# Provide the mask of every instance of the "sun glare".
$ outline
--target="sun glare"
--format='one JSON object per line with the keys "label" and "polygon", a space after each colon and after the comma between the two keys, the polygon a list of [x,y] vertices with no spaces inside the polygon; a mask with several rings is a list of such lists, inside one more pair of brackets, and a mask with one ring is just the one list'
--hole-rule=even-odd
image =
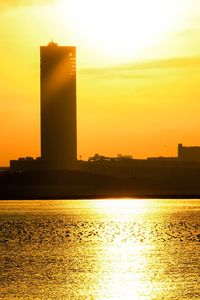
{"label": "sun glare", "polygon": [[119,218],[127,220],[128,216],[130,218],[134,215],[139,215],[144,214],[150,211],[151,211],[152,207],[148,204],[152,204],[147,200],[141,199],[111,199],[113,200],[105,199],[100,199],[102,200],[97,200],[92,202],[92,204],[93,208],[104,213],[106,215],[114,215],[118,217],[116,218]]}
{"label": "sun glare", "polygon": [[[108,56],[120,59],[133,57],[139,53],[143,49],[161,42],[165,34],[171,31],[176,31],[180,24],[180,20],[186,10],[185,1],[183,0],[182,3],[175,4],[172,0],[163,1],[157,0],[109,0],[103,0],[99,1],[93,0],[74,0],[72,1],[58,0],[58,16],[62,21],[64,25],[65,19],[69,25],[70,23],[76,35],[79,39],[80,43],[83,42],[88,46],[93,48],[99,52]],[[68,16],[69,20],[66,20],[66,10]]]}

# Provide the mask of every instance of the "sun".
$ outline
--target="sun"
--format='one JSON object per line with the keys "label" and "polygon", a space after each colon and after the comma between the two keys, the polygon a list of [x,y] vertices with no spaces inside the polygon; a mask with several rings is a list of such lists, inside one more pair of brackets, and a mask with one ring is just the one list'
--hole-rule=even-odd
{"label": "sun", "polygon": [[58,12],[58,18],[64,22],[67,21],[73,29],[75,34],[80,42],[95,50],[112,58],[124,59],[133,57],[138,54],[144,49],[161,42],[165,35],[169,32],[177,30],[180,24],[180,20],[186,10],[185,0],[181,1],[178,4],[173,0],[100,0],[58,0],[59,11]]}

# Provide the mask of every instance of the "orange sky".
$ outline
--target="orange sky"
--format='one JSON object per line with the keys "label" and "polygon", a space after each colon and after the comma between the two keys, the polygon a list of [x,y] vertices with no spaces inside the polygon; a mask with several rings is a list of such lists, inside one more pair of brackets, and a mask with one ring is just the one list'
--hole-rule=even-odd
{"label": "orange sky", "polygon": [[1,145],[0,166],[8,165],[10,159],[15,159],[22,156],[38,157],[40,152],[39,85],[40,60],[39,53],[39,46],[47,44],[52,38],[61,45],[77,45],[78,87],[78,154],[85,158],[96,153],[107,155],[129,154],[136,158],[151,156],[175,156],[177,152],[177,144],[181,142],[186,145],[200,145],[200,9],[200,0],[194,0],[158,0],[101,0],[52,0],[36,1],[10,0],[0,4],[0,63],[1,67],[0,78],[0,123]]}

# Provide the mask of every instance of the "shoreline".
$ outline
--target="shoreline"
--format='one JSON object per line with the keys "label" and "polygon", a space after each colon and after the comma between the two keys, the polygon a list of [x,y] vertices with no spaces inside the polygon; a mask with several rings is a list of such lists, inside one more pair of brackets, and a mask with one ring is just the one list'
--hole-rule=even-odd
{"label": "shoreline", "polygon": [[189,200],[200,200],[200,195],[196,195],[192,194],[192,195],[179,194],[175,195],[169,194],[164,195],[160,194],[147,194],[128,194],[130,195],[124,194],[119,195],[99,194],[92,194],[88,195],[86,194],[84,195],[58,195],[60,196],[52,195],[48,195],[44,196],[38,195],[37,197],[34,195],[14,195],[16,196],[11,195],[7,195],[1,196],[0,194],[0,201],[23,200],[21,201],[32,200],[56,200],[88,200],[103,200],[101,199],[107,200],[105,199],[113,200],[128,199],[133,200],[137,199],[142,200],[142,199],[149,200],[153,199],[157,200],[161,199],[165,200],[169,199],[170,200],[180,200],[184,199]]}

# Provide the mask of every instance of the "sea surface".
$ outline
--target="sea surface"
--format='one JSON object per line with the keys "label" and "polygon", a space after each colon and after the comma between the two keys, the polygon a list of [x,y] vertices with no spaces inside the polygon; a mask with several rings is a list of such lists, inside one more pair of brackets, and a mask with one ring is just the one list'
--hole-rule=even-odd
{"label": "sea surface", "polygon": [[59,299],[84,299],[93,299],[97,300],[110,299],[130,300],[145,299],[149,300],[154,299],[200,299],[200,200],[155,200],[113,199],[111,200],[62,200],[40,201],[36,200],[28,201],[0,201],[0,299]]}

